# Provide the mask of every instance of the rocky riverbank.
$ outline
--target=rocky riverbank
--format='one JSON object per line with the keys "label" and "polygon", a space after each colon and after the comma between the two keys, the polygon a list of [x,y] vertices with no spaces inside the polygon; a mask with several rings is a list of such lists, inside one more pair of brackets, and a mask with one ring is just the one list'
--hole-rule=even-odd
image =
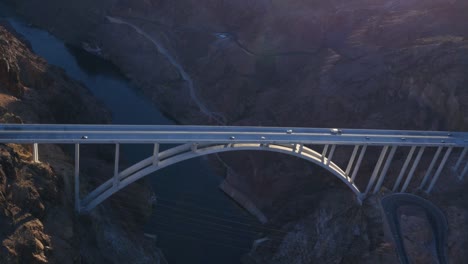
{"label": "rocky riverbank", "polygon": [[[1,245],[0,256],[0,263],[100,263],[125,261],[129,263],[134,259],[140,259],[144,263],[162,263],[154,242],[144,240],[137,219],[144,219],[149,207],[147,202],[151,193],[143,184],[138,184],[126,191],[140,195],[131,195],[137,204],[142,204],[142,208],[131,213],[124,212],[118,208],[118,197],[101,208],[106,214],[96,211],[91,216],[77,216],[73,208],[73,164],[67,149],[51,145],[40,145],[40,163],[32,163],[31,145],[0,145],[0,236]],[[3,20],[0,25],[0,119],[2,123],[109,123],[109,113],[90,94],[88,90],[79,83],[69,78],[62,69],[48,64],[41,58],[31,52],[29,45]],[[102,157],[112,155],[106,150],[87,149],[84,154],[86,158],[96,163],[87,162],[82,179],[85,187],[92,183],[91,178],[95,179],[99,168],[110,167]],[[123,219],[122,223],[108,224],[108,219],[114,216]]]}
{"label": "rocky riverbank", "polygon": [[[34,23],[77,45],[85,42],[101,48],[101,53],[117,65],[165,112],[183,124],[215,124],[219,121],[200,109],[199,103],[229,125],[251,125],[449,130],[467,131],[468,127],[468,76],[468,30],[464,25],[468,8],[466,1],[383,1],[354,0],[350,1],[255,1],[249,0],[222,2],[183,0],[175,2],[157,1],[84,1],[72,4],[68,1],[48,0],[42,2],[22,0],[14,1],[19,11]],[[340,204],[343,200],[336,186],[343,186],[337,180],[307,164],[284,156],[268,154],[229,153],[221,156],[226,165],[226,183],[272,222],[297,202],[308,201],[305,197],[328,188],[335,194],[325,203],[314,203],[308,218],[297,210],[290,219],[276,222],[288,235],[296,223],[303,234],[318,235],[304,226],[304,221],[313,222],[320,228],[323,219],[344,220],[331,212],[324,218],[320,218],[321,208],[328,208],[327,203]],[[450,222],[454,263],[463,259],[455,249],[460,247],[455,234],[468,229],[465,223],[454,229],[454,223],[466,222],[466,204],[443,199],[441,195],[433,200],[451,215],[459,215]],[[276,252],[253,259],[259,263],[288,263],[289,259],[282,257],[288,249],[272,245]],[[306,249],[308,255],[289,263],[311,260],[339,261],[322,252],[323,247]],[[386,244],[381,240],[362,241],[362,254],[370,256]],[[349,246],[353,238],[353,233],[336,231],[332,225],[328,228],[337,240],[343,239]],[[362,215],[355,223],[372,226]],[[459,193],[450,187],[439,191],[444,194]],[[303,243],[312,246],[316,241],[305,236]],[[373,230],[369,236],[378,236],[381,228]],[[349,209],[359,216],[360,209]],[[193,85],[188,85],[187,73]],[[288,241],[288,236],[282,236],[283,241]],[[443,181],[453,177],[447,174]],[[390,252],[384,250],[380,257]]]}

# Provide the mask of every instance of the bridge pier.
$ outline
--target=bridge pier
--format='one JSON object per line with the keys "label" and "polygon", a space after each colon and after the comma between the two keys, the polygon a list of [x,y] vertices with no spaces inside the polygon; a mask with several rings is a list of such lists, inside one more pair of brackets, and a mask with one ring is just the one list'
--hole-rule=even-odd
{"label": "bridge pier", "polygon": [[33,162],[35,163],[39,163],[39,158],[38,147],[38,143],[34,143],[33,146]]}

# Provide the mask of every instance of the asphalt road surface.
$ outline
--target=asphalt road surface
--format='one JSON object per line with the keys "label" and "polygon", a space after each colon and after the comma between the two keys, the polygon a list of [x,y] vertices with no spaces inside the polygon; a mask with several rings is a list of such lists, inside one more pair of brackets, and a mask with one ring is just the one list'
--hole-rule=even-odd
{"label": "asphalt road surface", "polygon": [[397,209],[402,206],[416,206],[422,208],[425,212],[431,226],[432,227],[434,243],[436,248],[437,259],[439,264],[444,264],[448,263],[447,258],[447,249],[446,251],[448,224],[446,218],[443,212],[432,203],[418,196],[411,194],[393,194],[383,198],[381,202],[391,230],[396,247],[400,262],[400,263],[405,264],[411,263],[404,246],[402,233],[401,233],[399,216],[397,212]]}

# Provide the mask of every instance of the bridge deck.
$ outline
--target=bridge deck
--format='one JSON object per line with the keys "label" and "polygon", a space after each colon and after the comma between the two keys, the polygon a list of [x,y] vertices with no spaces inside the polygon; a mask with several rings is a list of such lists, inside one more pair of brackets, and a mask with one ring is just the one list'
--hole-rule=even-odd
{"label": "bridge deck", "polygon": [[[248,150],[252,151],[257,150],[283,153],[301,158],[325,168],[343,182],[353,191],[360,202],[372,193],[377,193],[384,184],[392,184],[394,191],[405,192],[412,185],[430,194],[448,163],[454,163],[452,170],[461,181],[468,172],[468,162],[466,158],[468,151],[468,133],[464,132],[405,131],[390,130],[307,128],[199,126],[110,125],[21,125],[9,124],[0,126],[0,143],[34,144],[32,156],[34,162],[39,162],[38,144],[75,144],[75,206],[77,211],[86,212],[91,210],[116,192],[141,178],[170,165],[189,159],[205,155],[231,151]],[[80,144],[115,144],[114,174],[110,179],[98,186],[82,199],[80,193]],[[122,171],[119,170],[120,144],[154,144],[154,151],[152,155]],[[368,168],[374,166],[371,175],[359,171],[368,146],[378,146],[370,155],[378,155],[378,161],[372,158]],[[422,159],[430,163],[424,175],[414,174]],[[405,163],[395,162],[392,171],[392,162],[398,149]],[[177,145],[163,151],[159,149],[160,144],[173,144]],[[340,165],[333,159],[340,154],[343,160]],[[359,186],[355,181],[358,177],[366,186]],[[389,173],[399,177],[386,178]],[[349,156],[347,164],[345,156]]]}
{"label": "bridge deck", "polygon": [[329,144],[352,145],[362,144],[375,145],[422,146],[426,145],[435,146],[468,146],[468,133],[464,132],[403,131],[391,130],[349,129],[337,130],[321,128],[287,128],[265,127],[239,127],[217,126],[168,126],[130,125],[0,125],[0,143],[55,143],[72,144],[76,143],[83,144],[131,143],[135,144],[152,143],[184,143],[195,142],[214,142],[221,143],[234,141],[244,143],[259,142],[285,144],[291,143],[314,144]]}

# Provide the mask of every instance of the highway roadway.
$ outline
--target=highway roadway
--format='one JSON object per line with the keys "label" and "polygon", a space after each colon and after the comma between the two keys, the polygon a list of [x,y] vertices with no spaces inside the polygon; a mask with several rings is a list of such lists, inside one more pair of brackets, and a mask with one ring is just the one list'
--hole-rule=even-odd
{"label": "highway roadway", "polygon": [[28,124],[24,125],[9,124],[0,126],[0,143],[55,143],[70,144],[75,143],[84,144],[88,143],[92,144],[131,143],[137,144],[154,143],[188,143],[192,142],[207,143],[251,143],[300,144],[372,145],[423,146],[463,147],[468,145],[468,133],[464,132],[401,131],[395,130],[332,129],[324,128],[290,128],[268,127],[240,127],[218,126],[187,126],[121,125],[40,125]]}
{"label": "highway roadway", "polygon": [[448,224],[445,216],[443,212],[429,201],[412,194],[407,194],[400,193],[389,195],[383,198],[381,202],[383,208],[395,243],[400,262],[400,263],[405,264],[411,263],[404,246],[403,237],[400,228],[400,221],[397,209],[402,206],[416,206],[422,208],[424,210],[432,228],[433,235],[433,239],[435,243],[437,258],[439,264],[447,264],[447,238]]}

